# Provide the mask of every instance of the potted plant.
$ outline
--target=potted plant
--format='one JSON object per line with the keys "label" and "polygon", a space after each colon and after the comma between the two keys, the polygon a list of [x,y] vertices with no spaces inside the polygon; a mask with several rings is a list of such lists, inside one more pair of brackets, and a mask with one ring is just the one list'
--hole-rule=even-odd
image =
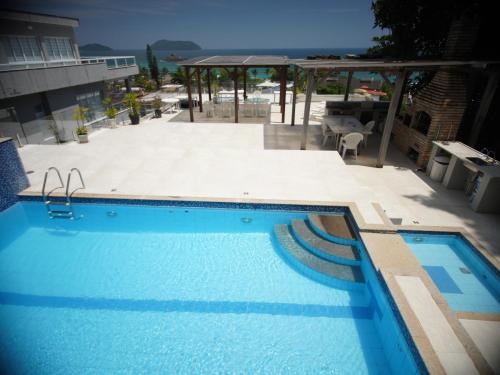
{"label": "potted plant", "polygon": [[75,110],[73,118],[76,120],[78,125],[76,129],[76,134],[80,143],[88,143],[88,130],[84,123],[86,116],[87,111],[88,113],[88,108],[82,106],[78,106]]}
{"label": "potted plant", "polygon": [[136,125],[139,124],[140,120],[140,104],[135,93],[128,93],[124,95],[123,103],[128,109],[129,113],[129,117],[132,125]]}
{"label": "potted plant", "polygon": [[116,126],[116,118],[118,111],[115,107],[112,106],[112,99],[113,98],[109,97],[105,99],[102,102],[105,107],[105,114],[108,119],[107,124],[108,122],[108,127],[113,128],[117,127]]}
{"label": "potted plant", "polygon": [[78,126],[76,129],[76,133],[78,137],[79,143],[88,143],[88,131],[87,127],[83,126]]}
{"label": "potted plant", "polygon": [[162,113],[161,109],[163,104],[160,96],[155,96],[155,97],[152,103],[154,110],[155,114],[155,118],[160,118],[162,117]]}

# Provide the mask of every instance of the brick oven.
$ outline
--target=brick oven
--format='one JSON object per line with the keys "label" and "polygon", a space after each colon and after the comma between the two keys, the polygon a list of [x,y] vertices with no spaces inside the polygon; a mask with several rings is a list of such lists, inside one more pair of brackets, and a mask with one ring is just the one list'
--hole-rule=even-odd
{"label": "brick oven", "polygon": [[[415,161],[418,167],[426,166],[432,147],[432,141],[439,140],[455,140],[462,118],[467,106],[467,76],[466,72],[443,67],[435,73],[430,82],[414,96],[413,102],[406,114],[402,114],[395,119],[393,130],[393,140],[397,147]],[[450,28],[443,55],[443,60],[467,60],[476,40],[477,24],[473,19],[462,17],[454,22]]]}

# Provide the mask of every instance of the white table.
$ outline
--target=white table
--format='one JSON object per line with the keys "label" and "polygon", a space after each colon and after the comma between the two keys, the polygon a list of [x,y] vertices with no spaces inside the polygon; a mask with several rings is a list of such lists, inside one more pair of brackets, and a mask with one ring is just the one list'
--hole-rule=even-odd
{"label": "white table", "polygon": [[352,116],[342,115],[337,115],[333,116],[323,116],[323,120],[325,125],[334,133],[336,140],[336,146],[338,150],[338,144],[342,135],[351,133],[356,132],[366,135],[371,134],[371,131],[367,131],[362,123],[356,118]]}
{"label": "white table", "polygon": [[167,105],[170,105],[166,112],[171,111],[174,109],[178,109],[180,101],[180,99],[178,98],[164,98],[160,100]]}

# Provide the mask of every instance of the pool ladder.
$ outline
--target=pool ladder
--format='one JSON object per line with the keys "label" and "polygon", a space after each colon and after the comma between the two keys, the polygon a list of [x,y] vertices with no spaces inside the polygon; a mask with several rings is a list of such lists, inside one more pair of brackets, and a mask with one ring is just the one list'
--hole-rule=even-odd
{"label": "pool ladder", "polygon": [[[75,216],[71,198],[76,191],[80,189],[85,189],[85,184],[80,171],[78,168],[72,168],[68,174],[67,181],[65,186],[59,170],[55,167],[49,167],[45,173],[42,190],[42,197],[48,212],[49,218],[65,218],[74,219]],[[51,174],[50,171],[54,171],[57,175],[60,184],[47,193],[45,191],[48,178]],[[65,189],[65,201],[55,201],[50,199],[50,194],[60,188]],[[81,185],[75,189],[69,192],[73,172],[77,172]]]}

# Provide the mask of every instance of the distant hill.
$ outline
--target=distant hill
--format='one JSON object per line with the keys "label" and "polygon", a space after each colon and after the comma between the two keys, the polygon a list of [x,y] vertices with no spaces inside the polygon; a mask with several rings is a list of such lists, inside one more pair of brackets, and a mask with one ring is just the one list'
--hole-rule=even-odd
{"label": "distant hill", "polygon": [[190,41],[178,41],[162,40],[158,40],[151,45],[151,48],[155,50],[177,51],[186,50],[201,50],[202,48],[194,42]]}
{"label": "distant hill", "polygon": [[113,49],[107,46],[95,43],[91,43],[93,44],[87,44],[79,47],[80,51],[112,51]]}

